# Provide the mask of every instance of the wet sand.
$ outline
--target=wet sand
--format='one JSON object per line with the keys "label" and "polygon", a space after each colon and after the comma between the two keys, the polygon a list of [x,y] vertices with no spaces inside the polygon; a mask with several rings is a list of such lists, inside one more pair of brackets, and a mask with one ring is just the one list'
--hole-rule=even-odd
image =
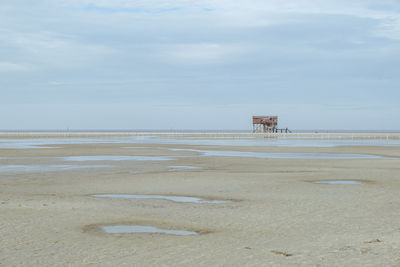
{"label": "wet sand", "polygon": [[[400,148],[388,146],[292,147],[201,146],[197,145],[159,144],[106,143],[102,144],[52,144],[48,148],[0,149],[0,165],[75,165],[83,168],[19,172],[7,170],[0,173],[0,266],[83,266],[87,265],[106,266],[259,266],[400,266]],[[201,150],[276,153],[328,153],[373,155],[391,158],[312,159],[205,156],[187,149]],[[232,200],[232,202],[211,204],[181,203],[160,199],[128,199],[91,197],[98,194],[123,194],[185,196],[216,200]],[[148,226],[160,229],[195,232],[199,234],[183,236],[158,233],[107,234],[102,230],[105,226]],[[129,160],[63,161],[64,157],[99,156],[170,157],[174,160]],[[362,184],[316,184],[312,181],[358,181]],[[191,166],[200,168],[172,170],[170,166]]]}

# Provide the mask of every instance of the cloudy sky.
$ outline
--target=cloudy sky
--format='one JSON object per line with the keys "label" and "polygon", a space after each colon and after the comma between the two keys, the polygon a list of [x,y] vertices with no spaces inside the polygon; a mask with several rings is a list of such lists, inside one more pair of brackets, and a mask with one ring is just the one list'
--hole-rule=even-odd
{"label": "cloudy sky", "polygon": [[0,130],[43,129],[251,129],[251,115],[279,115],[280,126],[295,129],[375,129],[400,130],[400,0],[390,0],[162,0],[0,0]]}

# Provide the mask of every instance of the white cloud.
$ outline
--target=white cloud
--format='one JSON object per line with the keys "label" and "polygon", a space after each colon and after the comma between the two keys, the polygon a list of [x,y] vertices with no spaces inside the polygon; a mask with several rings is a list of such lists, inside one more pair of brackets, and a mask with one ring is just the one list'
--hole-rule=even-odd
{"label": "white cloud", "polygon": [[[382,22],[381,26],[377,30],[378,35],[397,39],[399,32],[398,12],[400,8],[400,2],[385,0],[356,0],[352,1],[340,0],[240,0],[233,1],[229,0],[115,0],[66,0],[62,1],[44,0],[38,0],[35,7],[41,12],[46,12],[50,17],[54,14],[69,14],[68,17],[79,21],[92,23],[96,21],[103,22],[107,25],[124,24],[130,21],[129,17],[152,24],[183,23],[188,26],[197,24],[212,25],[219,27],[258,27],[279,24],[296,23],[300,20],[296,16],[309,14],[318,15],[344,15],[365,18],[375,19]],[[7,4],[7,0],[2,5],[9,8],[12,4]],[[95,16],[97,6],[100,14]],[[20,4],[14,4],[17,7],[22,8]],[[123,14],[124,9],[129,12]],[[109,14],[105,11],[110,8]],[[95,8],[89,9],[85,11],[89,7]],[[158,12],[162,10],[167,12]]]}
{"label": "white cloud", "polygon": [[382,20],[382,22],[376,30],[376,35],[381,36],[397,40],[400,40],[400,15],[391,15],[393,16],[389,16]]}
{"label": "white cloud", "polygon": [[[112,10],[116,9],[121,11],[131,9],[139,11],[131,15],[137,18],[146,19],[152,18],[152,23],[169,23],[164,19],[167,18],[171,21],[177,21],[186,22],[193,25],[201,21],[206,24],[212,24],[218,27],[259,27],[284,23],[296,23],[300,20],[295,16],[308,14],[319,15],[342,15],[373,19],[381,22],[381,26],[376,29],[376,35],[394,39],[398,39],[400,34],[400,24],[398,16],[398,10],[400,10],[400,2],[385,0],[357,0],[353,1],[341,0],[240,0],[233,1],[229,0],[183,0],[177,1],[172,0],[168,1],[164,0],[115,0],[111,1],[105,0],[76,0],[72,1],[64,1],[63,5],[67,7],[84,8],[89,6],[98,7],[104,10],[108,9]],[[107,15],[116,17],[121,16],[118,12]],[[171,12],[156,12],[163,9],[165,10],[172,9]],[[153,9],[157,16],[155,19],[151,11]],[[146,10],[146,12],[140,12],[140,10]]]}
{"label": "white cloud", "polygon": [[114,52],[114,49],[100,44],[96,44],[91,42],[87,43],[81,41],[73,36],[58,33],[37,31],[39,32],[2,32],[4,33],[0,38],[3,43],[14,49],[19,56],[21,58],[40,69],[57,68],[66,68],[80,66],[85,66],[93,64],[97,58],[108,55]]}

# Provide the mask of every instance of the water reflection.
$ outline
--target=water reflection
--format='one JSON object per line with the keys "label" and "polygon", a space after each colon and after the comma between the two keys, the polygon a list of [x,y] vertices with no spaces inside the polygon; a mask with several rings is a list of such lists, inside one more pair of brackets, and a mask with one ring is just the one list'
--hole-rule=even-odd
{"label": "water reflection", "polygon": [[116,225],[114,226],[102,226],[101,229],[106,233],[112,234],[129,233],[157,233],[175,235],[180,235],[184,236],[193,235],[198,235],[198,232],[179,230],[172,230],[162,229],[155,227],[150,226],[128,225]]}
{"label": "water reflection", "polygon": [[311,183],[322,184],[353,184],[351,185],[358,184],[362,184],[362,182],[349,180],[323,180],[319,181],[314,181]]}
{"label": "water reflection", "polygon": [[206,204],[219,204],[233,202],[229,200],[207,200],[202,198],[192,197],[178,196],[156,195],[144,195],[122,194],[98,194],[96,195],[91,195],[94,197],[111,198],[132,199],[159,199],[172,201],[177,202],[191,203]]}

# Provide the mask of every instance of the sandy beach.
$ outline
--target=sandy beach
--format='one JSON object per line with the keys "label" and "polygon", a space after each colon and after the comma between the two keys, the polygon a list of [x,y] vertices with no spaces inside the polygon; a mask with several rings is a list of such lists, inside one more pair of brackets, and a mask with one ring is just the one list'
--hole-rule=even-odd
{"label": "sandy beach", "polygon": [[[0,148],[0,266],[6,266],[400,266],[400,147],[389,145],[299,146],[264,146],[156,143],[131,143],[119,138],[120,142],[74,143],[54,143],[41,145],[37,148]],[[156,227],[161,229],[192,231],[198,234],[185,236],[155,233],[104,233],[102,226],[135,225]],[[208,200],[228,201],[221,203],[184,203],[161,199],[127,199],[94,197],[95,194],[128,194],[196,197]],[[399,134],[339,134],[328,138],[366,139],[399,140]],[[29,138],[60,138],[55,134],[9,134],[1,133],[2,142]],[[229,138],[253,137],[249,134],[209,135],[192,134],[185,136],[171,136],[177,139]],[[370,155],[370,158],[318,158],[326,154]],[[268,153],[296,153],[296,158],[267,157]],[[354,181],[360,184],[317,184],[312,181]],[[88,134],[69,134],[65,139],[73,137],[88,138]],[[300,153],[318,154],[313,158],[301,158]],[[227,156],[223,151],[246,152]],[[206,156],[198,151],[220,151]],[[110,133],[117,139],[122,135]]]}

